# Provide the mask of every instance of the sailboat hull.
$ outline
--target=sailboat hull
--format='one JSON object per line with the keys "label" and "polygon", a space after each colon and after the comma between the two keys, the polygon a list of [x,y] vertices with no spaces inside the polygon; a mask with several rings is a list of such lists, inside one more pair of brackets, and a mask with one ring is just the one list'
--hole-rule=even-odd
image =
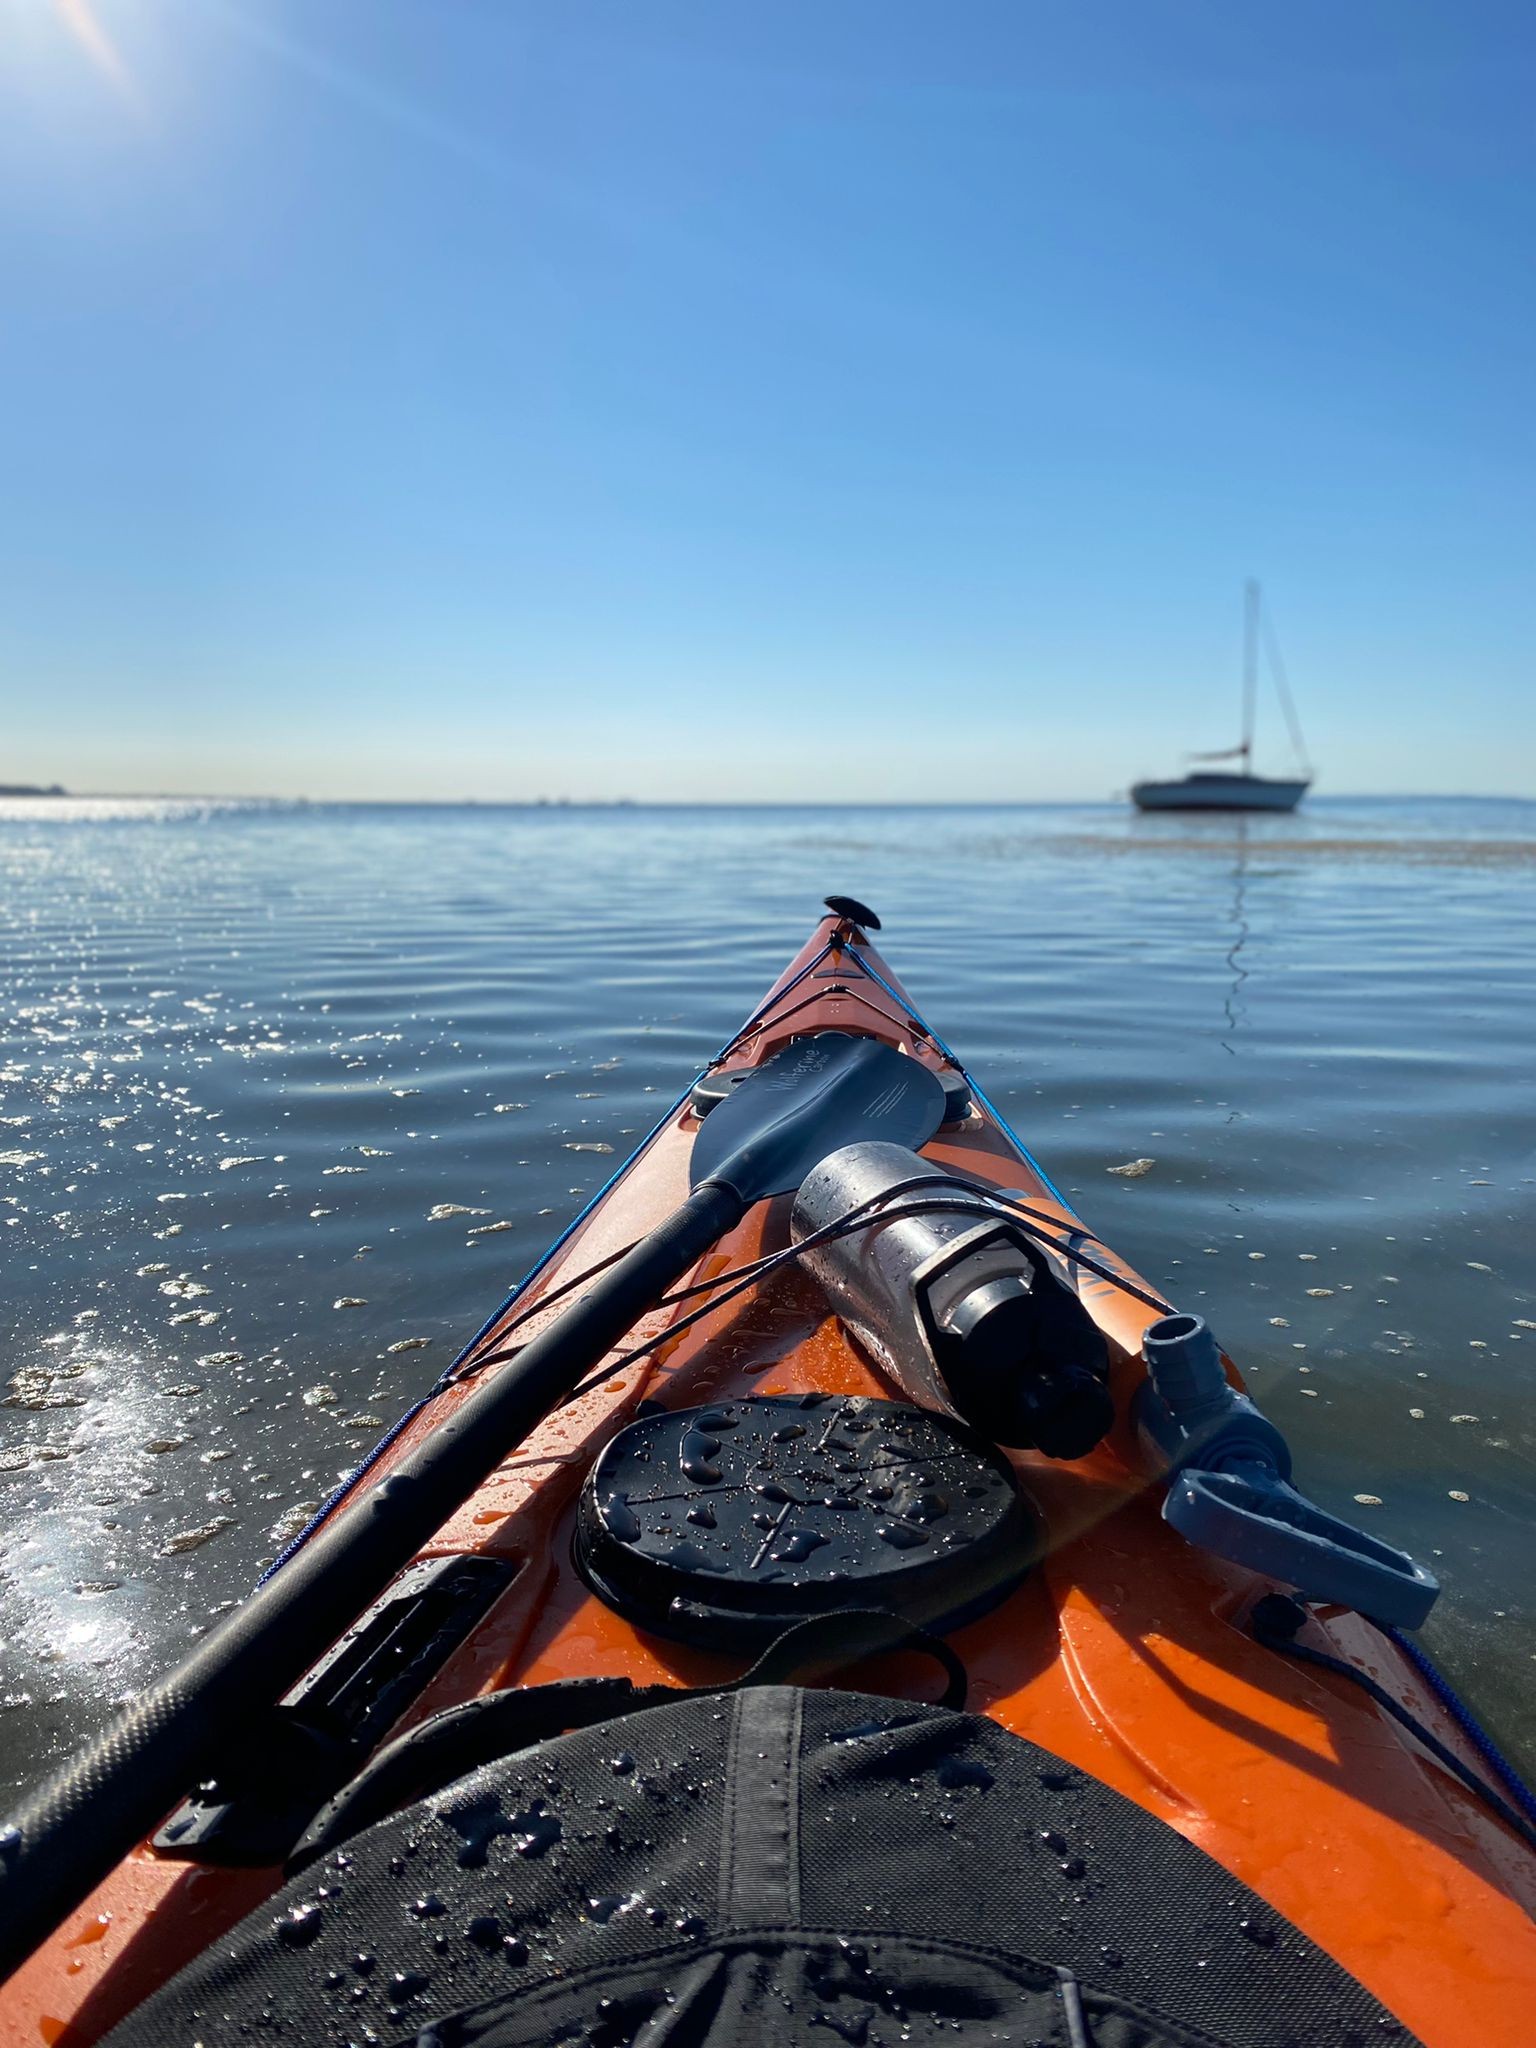
{"label": "sailboat hull", "polygon": [[1311,784],[1304,780],[1283,780],[1236,774],[1195,774],[1175,781],[1137,783],[1131,790],[1132,801],[1142,811],[1290,812],[1295,809]]}

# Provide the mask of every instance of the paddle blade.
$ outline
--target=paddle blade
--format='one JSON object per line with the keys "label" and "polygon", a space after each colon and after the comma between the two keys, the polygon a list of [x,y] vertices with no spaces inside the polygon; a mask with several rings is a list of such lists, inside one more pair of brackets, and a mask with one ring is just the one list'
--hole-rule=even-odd
{"label": "paddle blade", "polygon": [[873,1038],[825,1031],[787,1046],[747,1077],[711,1113],[695,1138],[690,1165],[691,1186],[710,1181],[730,1186],[745,1203],[794,1190],[824,1157],[848,1144],[880,1139],[916,1149],[934,1135],[945,1117],[945,1092],[936,1074],[916,1060]]}

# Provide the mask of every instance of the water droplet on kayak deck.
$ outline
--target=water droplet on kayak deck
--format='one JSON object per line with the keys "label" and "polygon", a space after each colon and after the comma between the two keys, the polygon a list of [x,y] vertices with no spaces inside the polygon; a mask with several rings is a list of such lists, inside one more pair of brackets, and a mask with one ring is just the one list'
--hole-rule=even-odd
{"label": "water droplet on kayak deck", "polygon": [[323,1921],[322,1909],[316,1904],[308,1903],[294,1908],[276,1923],[278,1941],[285,1946],[298,1948],[307,1946],[315,1940],[321,1932]]}
{"label": "water droplet on kayak deck", "polygon": [[456,1860],[461,1868],[481,1867],[486,1863],[490,1844],[502,1835],[512,1840],[518,1854],[531,1858],[541,1857],[562,1838],[563,1828],[559,1817],[546,1811],[543,1800],[535,1800],[527,1812],[507,1816],[496,1797],[488,1792],[443,1815],[444,1820],[464,1839]]}
{"label": "water droplet on kayak deck", "polygon": [[953,1756],[942,1759],[936,1768],[936,1776],[940,1785],[950,1790],[968,1786],[983,1790],[989,1789],[996,1782],[993,1773],[984,1765],[978,1762]]}
{"label": "water droplet on kayak deck", "polygon": [[640,1902],[640,1894],[631,1892],[626,1894],[605,1895],[587,1900],[588,1916],[596,1923],[605,1925],[611,1920],[629,1910]]}
{"label": "water droplet on kayak deck", "polygon": [[876,2017],[875,2007],[863,2007],[845,2014],[820,2011],[813,2016],[812,2024],[826,2027],[851,2044],[851,2048],[862,2048],[867,2041],[870,2022]]}

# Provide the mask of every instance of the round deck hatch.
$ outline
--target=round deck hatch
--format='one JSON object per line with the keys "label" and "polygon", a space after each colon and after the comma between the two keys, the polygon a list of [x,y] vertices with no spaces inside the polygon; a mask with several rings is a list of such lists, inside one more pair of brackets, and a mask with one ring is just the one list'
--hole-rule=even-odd
{"label": "round deck hatch", "polygon": [[936,1412],[880,1399],[811,1394],[738,1399],[703,1408],[652,1414],[630,1424],[609,1443],[590,1472],[579,1505],[575,1556],[586,1581],[605,1602],[640,1627],[707,1647],[751,1648],[803,1618],[850,1609],[882,1608],[936,1632],[954,1628],[1004,1599],[1042,1552],[1042,1528],[1009,1463],[978,1434]]}

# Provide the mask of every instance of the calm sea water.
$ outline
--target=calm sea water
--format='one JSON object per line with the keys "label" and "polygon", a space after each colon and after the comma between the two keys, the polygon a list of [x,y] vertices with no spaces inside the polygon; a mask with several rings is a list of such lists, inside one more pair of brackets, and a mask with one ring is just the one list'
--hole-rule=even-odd
{"label": "calm sea water", "polygon": [[[1315,800],[1299,819],[1140,820],[1115,807],[748,811],[317,808],[130,802],[0,803],[0,1227],[6,1286],[0,1452],[0,1776],[29,1780],[181,1651],[454,1351],[760,995],[834,888],[880,910],[888,958],[1092,1222],[1177,1300],[1206,1312],[1295,1446],[1300,1481],[1321,1501],[1432,1560],[1446,1588],[1426,1638],[1506,1741],[1536,1759],[1536,1625],[1529,1572],[1536,1513],[1536,1101],[1532,1094],[1536,804]],[[1137,1179],[1107,1171],[1138,1157],[1156,1162]]]}

